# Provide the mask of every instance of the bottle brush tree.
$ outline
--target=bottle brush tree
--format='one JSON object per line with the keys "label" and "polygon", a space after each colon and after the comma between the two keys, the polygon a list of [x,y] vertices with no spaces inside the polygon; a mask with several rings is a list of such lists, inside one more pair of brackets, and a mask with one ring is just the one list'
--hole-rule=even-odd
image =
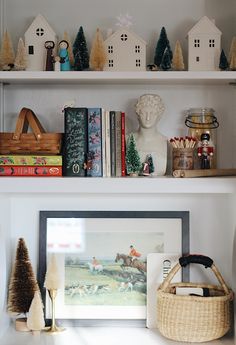
{"label": "bottle brush tree", "polygon": [[89,57],[86,40],[82,26],[80,26],[80,27],[73,45],[73,51],[75,60],[78,55],[80,58],[80,70],[88,69],[89,67]]}
{"label": "bottle brush tree", "polygon": [[35,291],[34,296],[29,309],[27,320],[27,326],[30,330],[34,331],[38,331],[42,330],[45,326],[44,314],[43,309],[43,305],[41,296],[40,291]]}
{"label": "bottle brush tree", "polygon": [[126,164],[127,174],[137,174],[139,173],[142,166],[140,159],[140,158],[136,145],[136,141],[133,133],[131,133],[128,138],[127,142],[126,157]]}
{"label": "bottle brush tree", "polygon": [[236,37],[235,35],[232,39],[230,47],[229,56],[228,58],[229,62],[230,64],[231,62],[231,60],[234,54],[235,56],[236,52]]}
{"label": "bottle brush tree", "polygon": [[38,291],[39,289],[33,270],[29,257],[28,250],[25,243],[24,239],[20,237],[17,248],[15,260],[10,278],[10,281],[8,297],[8,304],[7,308],[9,313],[14,314],[25,314],[29,311],[30,305],[34,296],[35,291]]}
{"label": "bottle brush tree", "polygon": [[147,160],[149,167],[149,172],[150,174],[154,172],[155,170],[155,169],[152,156],[150,153],[148,156],[147,154]]}
{"label": "bottle brush tree", "polygon": [[3,37],[0,55],[0,64],[3,70],[7,70],[11,69],[14,65],[15,55],[10,35],[9,34],[7,31],[5,31]]}
{"label": "bottle brush tree", "polygon": [[159,38],[157,42],[154,58],[154,64],[158,67],[160,67],[163,57],[165,50],[168,46],[169,52],[170,61],[172,61],[173,54],[172,53],[166,31],[165,27],[162,27]]}
{"label": "bottle brush tree", "polygon": [[162,70],[166,71],[170,69],[171,69],[171,61],[169,49],[170,48],[166,47],[165,52],[164,52],[160,67],[161,67]]}
{"label": "bottle brush tree", "polygon": [[228,61],[223,49],[221,51],[219,65],[220,70],[226,70],[228,69],[229,65]]}
{"label": "bottle brush tree", "polygon": [[20,38],[18,42],[17,52],[14,64],[14,69],[19,71],[22,70],[26,70],[27,64],[27,56],[25,46],[22,38]]}
{"label": "bottle brush tree", "polygon": [[104,42],[102,34],[98,28],[97,30],[92,44],[90,56],[90,68],[96,71],[102,71],[107,60],[107,55],[105,49]]}
{"label": "bottle brush tree", "polygon": [[179,40],[177,40],[175,45],[173,57],[172,62],[172,66],[173,70],[178,71],[183,71],[185,68],[183,56],[181,44],[180,44]]}

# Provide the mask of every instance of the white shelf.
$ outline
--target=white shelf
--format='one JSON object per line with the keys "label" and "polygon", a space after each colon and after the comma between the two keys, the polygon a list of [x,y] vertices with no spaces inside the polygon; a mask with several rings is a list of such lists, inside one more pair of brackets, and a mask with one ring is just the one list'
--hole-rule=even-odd
{"label": "white shelf", "polygon": [[0,194],[31,194],[35,193],[44,194],[127,194],[160,194],[162,193],[169,194],[229,194],[236,193],[236,178],[232,177],[190,178],[174,178],[170,177],[150,178],[128,178],[75,178],[63,177],[59,178],[35,177],[0,177]]}
{"label": "white shelf", "polygon": [[103,72],[88,71],[66,72],[26,71],[14,71],[10,72],[4,71],[0,71],[0,82],[8,84],[36,83],[39,84],[48,83],[55,84],[63,82],[63,83],[72,84],[117,84],[121,83],[126,84],[146,84],[144,83],[153,84],[193,84],[206,85],[210,84],[215,85],[236,83],[236,71],[212,71],[206,72],[184,71],[167,71],[165,72],[161,71],[127,72],[109,72],[101,71]]}
{"label": "white shelf", "polygon": [[[42,332],[39,334],[33,336],[31,332],[16,332],[14,329],[10,329],[4,337],[0,339],[1,345],[30,345],[35,344],[39,345],[43,344],[52,345],[62,345],[66,344],[75,345],[85,344],[92,345],[119,345],[123,344],[150,345],[185,345],[186,343],[169,340],[161,336],[156,329],[139,328],[107,327],[76,327],[72,328],[68,328],[59,334],[49,334]],[[232,345],[234,340],[230,337],[226,336],[218,340],[211,341],[211,345]],[[209,343],[201,343],[205,345]]]}

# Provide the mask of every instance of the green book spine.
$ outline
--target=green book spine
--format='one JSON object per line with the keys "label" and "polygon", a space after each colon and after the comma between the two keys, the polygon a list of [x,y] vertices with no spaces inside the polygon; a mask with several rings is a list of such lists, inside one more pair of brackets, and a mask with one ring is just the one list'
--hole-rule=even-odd
{"label": "green book spine", "polygon": [[12,165],[25,166],[23,165],[38,166],[61,166],[62,164],[62,156],[58,155],[47,156],[35,155],[0,155],[0,166],[7,165],[7,166]]}
{"label": "green book spine", "polygon": [[85,165],[87,160],[88,144],[88,137],[87,139],[88,131],[87,125],[88,123],[88,112],[87,108],[65,108],[65,125],[64,146],[63,173],[65,176],[69,176],[82,177],[86,176],[86,169]]}

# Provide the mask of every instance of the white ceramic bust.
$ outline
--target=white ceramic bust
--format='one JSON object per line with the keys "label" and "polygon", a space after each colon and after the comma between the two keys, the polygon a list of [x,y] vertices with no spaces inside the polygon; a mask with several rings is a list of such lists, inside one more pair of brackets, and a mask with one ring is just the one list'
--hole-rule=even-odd
{"label": "white ceramic bust", "polygon": [[165,107],[162,100],[160,96],[156,94],[143,94],[138,100],[136,104],[136,113],[138,118],[139,124],[139,128],[137,132],[134,132],[134,136],[136,140],[137,147],[140,157],[142,163],[144,163],[148,154],[151,154],[153,159],[154,169],[155,169],[152,175],[157,176],[161,176],[165,175],[167,163],[167,138],[160,133],[157,128],[157,122],[161,119],[163,112],[164,114]]}

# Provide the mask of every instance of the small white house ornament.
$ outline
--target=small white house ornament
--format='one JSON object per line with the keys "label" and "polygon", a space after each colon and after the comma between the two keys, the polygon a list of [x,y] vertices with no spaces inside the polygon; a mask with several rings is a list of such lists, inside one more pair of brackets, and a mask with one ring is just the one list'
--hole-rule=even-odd
{"label": "small white house ornament", "polygon": [[141,38],[137,35],[125,27],[121,27],[107,38],[104,42],[105,47],[107,54],[108,59],[104,68],[105,71],[146,71],[146,42]]}
{"label": "small white house ornament", "polygon": [[27,70],[36,71],[36,70],[40,71],[45,70],[46,54],[46,50],[44,46],[46,41],[52,41],[56,44],[56,34],[43,16],[40,13],[34,20],[25,33],[25,44],[27,55],[28,64],[27,65]]}
{"label": "small white house ornament", "polygon": [[206,16],[204,16],[198,21],[188,33],[188,69],[194,71],[210,71],[219,70],[219,61],[221,49],[221,37],[222,33],[216,26],[213,21]]}

